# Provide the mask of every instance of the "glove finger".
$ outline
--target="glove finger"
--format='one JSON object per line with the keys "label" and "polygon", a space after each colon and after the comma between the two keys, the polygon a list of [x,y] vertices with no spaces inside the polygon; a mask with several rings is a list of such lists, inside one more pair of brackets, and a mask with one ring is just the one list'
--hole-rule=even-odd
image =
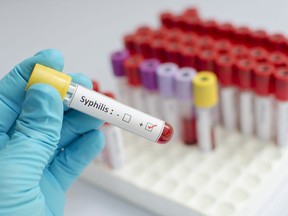
{"label": "glove finger", "polygon": [[56,156],[50,167],[50,170],[57,180],[62,187],[65,192],[76,179],[84,169],[99,153],[103,149],[104,143],[104,136],[100,131],[96,130],[92,130],[77,139],[72,143],[63,151]]}
{"label": "glove finger", "polygon": [[[103,123],[103,121],[92,117],[80,112],[76,110],[69,109],[69,110],[65,112],[64,116],[62,129],[61,134],[61,138],[59,143],[58,148],[62,148],[66,146],[82,134],[97,128],[101,126]],[[75,75],[71,75],[73,79],[73,82],[77,83],[90,89],[92,89],[92,83],[90,79],[86,76],[82,74],[73,74]]]}
{"label": "glove finger", "polygon": [[[27,93],[24,101],[22,110],[16,123],[15,131],[6,145],[0,152],[1,179],[0,188],[3,181],[7,180],[7,184],[13,184],[13,190],[28,190],[38,185],[45,166],[56,148],[60,138],[60,133],[62,125],[63,115],[63,109],[62,100],[58,92],[51,86],[43,84],[37,84],[30,87]],[[21,184],[18,183],[21,179]]]}
{"label": "glove finger", "polygon": [[6,133],[17,118],[20,112],[22,103],[23,103],[25,96],[25,89],[31,73],[36,63],[39,63],[57,70],[62,71],[64,64],[64,60],[62,55],[59,51],[52,49],[48,49],[39,52],[31,58],[25,60],[13,68],[0,82],[0,111],[1,115],[0,122],[0,132]]}

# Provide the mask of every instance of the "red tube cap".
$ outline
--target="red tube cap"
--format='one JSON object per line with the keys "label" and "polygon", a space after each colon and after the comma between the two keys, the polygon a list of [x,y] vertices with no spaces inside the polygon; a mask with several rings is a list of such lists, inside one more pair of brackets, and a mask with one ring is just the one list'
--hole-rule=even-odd
{"label": "red tube cap", "polygon": [[271,35],[268,39],[269,46],[269,50],[274,51],[284,51],[286,44],[286,39],[284,35],[280,34],[275,34]]}
{"label": "red tube cap", "polygon": [[239,27],[235,29],[235,41],[236,43],[245,44],[246,46],[251,44],[251,32],[250,28],[249,28],[245,26],[241,26],[243,27]]}
{"label": "red tube cap", "polygon": [[195,46],[197,43],[199,39],[199,36],[197,34],[190,32],[189,33],[183,34],[181,44],[182,42],[183,46]]}
{"label": "red tube cap", "polygon": [[165,57],[166,55],[165,59],[169,62],[173,62],[179,64],[180,62],[180,54],[182,46],[178,43],[174,42],[175,43],[171,42],[173,43],[170,42],[167,42],[165,45]]}
{"label": "red tube cap", "polygon": [[190,67],[194,68],[199,69],[199,65],[197,65],[196,60],[196,55],[197,57],[199,53],[199,49],[195,46],[183,46],[180,53],[180,66],[186,67]]}
{"label": "red tube cap", "polygon": [[255,89],[254,89],[256,94],[262,96],[267,96],[272,93],[273,93],[273,80],[274,68],[271,64],[263,63],[256,65],[256,66],[253,71],[255,83]]}
{"label": "red tube cap", "polygon": [[138,27],[136,30],[136,34],[145,35],[149,35],[153,34],[153,31],[151,27],[145,25]]}
{"label": "red tube cap", "polygon": [[249,56],[248,48],[244,45],[238,45],[240,44],[232,46],[230,53],[232,57],[239,59],[242,58],[248,58]]}
{"label": "red tube cap", "polygon": [[267,62],[268,58],[268,53],[264,48],[260,47],[255,47],[250,50],[250,55],[251,59],[259,63],[263,63]]}
{"label": "red tube cap", "polygon": [[228,55],[218,55],[215,62],[215,72],[220,82],[223,87],[233,86],[233,73],[234,59]]}
{"label": "red tube cap", "polygon": [[137,53],[136,42],[136,35],[134,34],[128,34],[130,35],[125,35],[124,38],[124,42],[125,48],[130,52],[128,53],[133,54]]}
{"label": "red tube cap", "polygon": [[232,47],[232,43],[229,40],[225,39],[219,39],[221,40],[217,40],[214,45],[214,49],[215,49],[217,53],[222,54],[227,54],[231,51]]}
{"label": "red tube cap", "polygon": [[277,51],[273,52],[271,52],[268,58],[268,62],[272,64],[273,65],[277,68],[284,67],[288,66],[288,60],[287,56],[284,53]]}
{"label": "red tube cap", "polygon": [[165,54],[166,56],[165,49],[166,41],[163,39],[154,39],[156,40],[152,40],[150,45],[152,54],[153,57],[160,60],[162,62],[166,61],[166,57]]}
{"label": "red tube cap", "polygon": [[174,15],[171,13],[167,11],[164,12],[160,14],[160,18],[162,26],[164,26],[168,28],[170,28],[174,27]]}
{"label": "red tube cap", "polygon": [[186,16],[182,19],[184,19],[184,30],[187,31],[194,32],[199,34],[201,32],[202,24],[202,20],[198,17],[194,17]]}
{"label": "red tube cap", "polygon": [[138,55],[134,55],[125,60],[124,65],[124,69],[126,73],[128,81],[128,84],[132,86],[140,86],[141,84],[141,78],[139,68],[140,65],[143,60],[142,56]]}
{"label": "red tube cap", "polygon": [[234,26],[230,23],[222,23],[224,24],[219,24],[217,30],[217,38],[223,38],[228,39],[234,41],[235,39],[235,30]]}
{"label": "red tube cap", "polygon": [[245,90],[251,90],[253,86],[253,70],[255,67],[255,62],[247,58],[245,59],[240,59],[236,61],[235,66],[235,70],[236,74],[234,82],[240,89]]}
{"label": "red tube cap", "polygon": [[214,48],[215,41],[212,37],[208,36],[202,36],[204,37],[200,37],[198,41],[197,46],[201,49],[210,49]]}
{"label": "red tube cap", "polygon": [[166,32],[166,40],[170,42],[175,42],[180,43],[182,41],[183,37],[183,33],[180,29],[176,28],[177,29],[173,29]]}
{"label": "red tube cap", "polygon": [[151,40],[152,40],[151,35],[143,35],[137,34],[135,37],[136,50],[145,58],[150,58],[152,57],[151,46],[150,48]]}
{"label": "red tube cap", "polygon": [[252,41],[251,40],[252,44],[250,45],[255,46],[261,46],[267,48],[268,46],[268,37],[269,37],[266,31],[262,30],[256,30],[251,33]]}
{"label": "red tube cap", "polygon": [[201,51],[199,56],[196,59],[196,63],[199,68],[196,69],[200,70],[204,70],[213,71],[215,70],[215,61],[217,57],[217,53],[212,49],[206,49]]}
{"label": "red tube cap", "polygon": [[288,67],[283,67],[285,68],[280,68],[277,70],[276,70],[274,75],[275,79],[275,95],[277,99],[277,100],[284,101],[288,101]]}
{"label": "red tube cap", "polygon": [[163,39],[165,39],[167,34],[167,31],[169,31],[165,28],[161,28],[153,31],[151,36],[152,38],[152,40]]}
{"label": "red tube cap", "polygon": [[200,33],[208,35],[214,37],[212,38],[216,37],[217,32],[218,28],[218,23],[214,20],[210,19],[212,20],[207,20],[202,22],[202,32]]}
{"label": "red tube cap", "polygon": [[195,17],[199,17],[198,9],[194,7],[190,7],[192,8],[187,8],[182,14],[186,16]]}

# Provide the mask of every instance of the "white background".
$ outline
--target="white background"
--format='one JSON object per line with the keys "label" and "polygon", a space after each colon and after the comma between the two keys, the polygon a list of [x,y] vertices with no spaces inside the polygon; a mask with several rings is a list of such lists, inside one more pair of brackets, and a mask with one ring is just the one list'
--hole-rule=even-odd
{"label": "white background", "polygon": [[[99,80],[103,90],[115,90],[113,78],[109,62],[109,54],[113,51],[122,47],[121,39],[124,33],[128,33],[141,24],[158,25],[158,15],[161,10],[168,9],[178,12],[190,5],[197,5],[203,17],[215,18],[219,21],[230,21],[236,24],[246,24],[254,28],[263,28],[273,32],[288,33],[288,2],[284,0],[203,0],[199,1],[177,0],[78,0],[51,0],[47,1],[41,0],[0,0],[0,78],[4,76],[14,65],[42,49],[49,48],[56,48],[62,51],[65,58],[65,65],[64,72],[69,73],[82,72],[95,79]],[[146,216],[151,214],[136,208],[98,189],[91,189],[82,183],[78,183],[69,191],[66,215],[74,216],[78,215],[131,216]],[[279,212],[274,215],[281,216],[288,215],[288,212],[284,212],[277,206]]]}

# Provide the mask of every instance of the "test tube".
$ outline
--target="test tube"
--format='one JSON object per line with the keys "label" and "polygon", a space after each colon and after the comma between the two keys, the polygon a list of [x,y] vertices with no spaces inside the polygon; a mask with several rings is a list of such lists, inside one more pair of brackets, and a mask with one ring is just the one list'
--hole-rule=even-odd
{"label": "test tube", "polygon": [[252,136],[254,132],[254,109],[253,101],[254,95],[252,89],[252,85],[253,69],[255,66],[253,61],[249,59],[241,59],[236,62],[235,67],[237,79],[237,83],[236,84],[238,88],[238,97],[239,99],[237,104],[239,109],[239,124],[241,133],[242,133],[247,136]]}
{"label": "test tube", "polygon": [[147,113],[156,117],[160,117],[159,110],[159,96],[157,90],[158,89],[157,84],[157,78],[156,71],[159,65],[160,65],[160,61],[156,59],[149,59],[143,61],[140,66],[141,79],[142,81],[144,93],[145,107],[146,105],[145,111],[146,109]]}
{"label": "test tube", "polygon": [[127,77],[126,76],[123,64],[127,58],[128,60],[129,54],[127,50],[122,50],[124,51],[119,51],[112,53],[111,58],[112,65],[115,78],[116,78],[116,84],[118,88],[119,96],[119,101],[120,101],[126,104],[128,103],[127,95],[128,95]]}
{"label": "test tube", "polygon": [[231,57],[227,55],[220,55],[216,60],[216,69],[215,71],[218,77],[220,85],[220,101],[221,119],[225,128],[233,131],[237,129],[237,117],[236,100],[237,92],[233,82],[233,73],[234,59]]}
{"label": "test tube", "polygon": [[162,144],[166,143],[171,140],[173,133],[173,128],[169,124],[162,120],[156,118],[130,107],[125,105],[102,94],[86,88],[80,85],[71,82],[72,78],[51,68],[38,64],[36,64],[29,80],[26,89],[32,85],[38,83],[42,83],[52,85],[59,93],[64,101],[64,104],[68,107],[72,108],[91,116],[102,120],[150,140]]}
{"label": "test tube", "polygon": [[143,89],[141,85],[141,77],[139,69],[141,62],[142,64],[143,58],[139,55],[133,55],[126,59],[124,63],[124,68],[126,73],[128,84],[128,92],[127,96],[128,104],[133,107],[139,110],[144,111],[145,107],[143,99]]}
{"label": "test tube", "polygon": [[197,143],[196,124],[196,117],[195,108],[193,104],[192,83],[192,81],[196,74],[196,70],[192,69],[194,68],[185,67],[179,70],[175,77],[176,83],[175,88],[176,86],[176,95],[178,102],[178,110],[180,122],[180,128],[181,138],[184,144],[190,145],[195,144]]}
{"label": "test tube", "polygon": [[[120,128],[115,126],[108,123],[106,123],[99,129],[103,132],[105,139],[105,145],[101,153],[102,155],[102,161],[110,167],[110,168],[115,169],[119,169],[123,167],[125,163],[125,156],[123,138],[122,132]],[[102,93],[108,97],[115,99],[115,97],[113,93],[109,92]]]}
{"label": "test tube", "polygon": [[269,64],[258,64],[254,69],[255,87],[254,92],[255,90],[255,116],[256,134],[261,140],[266,141],[270,141],[273,137],[273,131],[274,127],[273,122],[273,102],[274,102],[272,94],[272,76],[274,72],[274,67]]}
{"label": "test tube", "polygon": [[193,80],[193,84],[194,104],[196,108],[197,119],[196,123],[197,127],[197,131],[198,145],[203,151],[208,152],[215,148],[215,142],[214,129],[215,125],[214,121],[213,110],[218,102],[218,95],[217,78],[214,73],[205,71],[197,73]]}
{"label": "test tube", "polygon": [[159,109],[161,112],[161,118],[168,122],[173,126],[174,130],[174,139],[177,139],[179,136],[179,128],[177,110],[177,102],[175,98],[175,75],[180,72],[178,72],[179,69],[177,65],[173,63],[165,63],[160,65],[157,69],[157,77],[159,94],[160,98]]}

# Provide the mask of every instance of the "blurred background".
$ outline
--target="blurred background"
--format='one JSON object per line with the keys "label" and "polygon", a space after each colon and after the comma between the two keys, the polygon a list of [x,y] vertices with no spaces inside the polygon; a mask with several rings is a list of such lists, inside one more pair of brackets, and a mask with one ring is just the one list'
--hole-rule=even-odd
{"label": "blurred background", "polygon": [[[109,58],[111,52],[123,47],[122,39],[123,35],[130,32],[142,24],[147,24],[153,27],[159,26],[158,14],[164,10],[179,12],[190,6],[196,6],[204,18],[215,18],[219,21],[228,21],[238,25],[247,25],[255,29],[265,29],[271,33],[288,33],[287,22],[288,15],[287,10],[288,3],[284,0],[213,0],[203,0],[199,1],[193,0],[133,0],[107,0],[103,1],[97,0],[52,0],[48,1],[26,0],[16,0],[12,1],[6,0],[0,0],[0,79],[4,76],[14,65],[42,49],[51,48],[59,49],[63,53],[65,60],[64,73],[83,73],[94,79],[98,80],[103,90],[111,90],[116,91],[112,74]],[[153,214],[125,202],[99,189],[95,189],[81,182],[77,182],[68,193],[67,204],[65,215],[75,216],[80,215],[103,215],[107,216],[128,215],[147,216]],[[287,214],[280,214],[280,208],[278,216]]]}

